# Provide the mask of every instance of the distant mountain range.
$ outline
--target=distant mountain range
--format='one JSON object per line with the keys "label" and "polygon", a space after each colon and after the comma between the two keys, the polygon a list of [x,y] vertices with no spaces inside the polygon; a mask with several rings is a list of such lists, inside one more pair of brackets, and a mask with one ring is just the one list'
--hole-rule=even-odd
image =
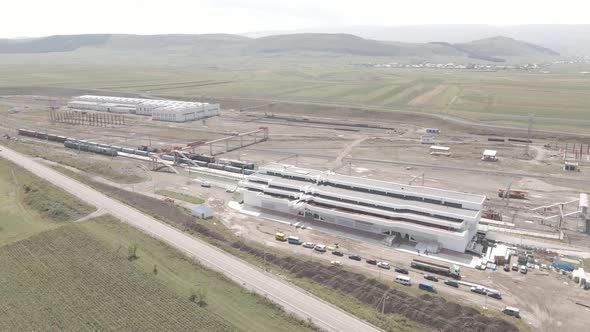
{"label": "distant mountain range", "polygon": [[347,33],[370,39],[411,43],[443,42],[452,43],[462,43],[499,36],[503,36],[539,45],[556,51],[563,55],[572,55],[576,56],[585,55],[590,56],[590,24],[573,25],[555,24],[541,24],[506,26],[494,26],[479,24],[439,24],[433,25],[398,26],[387,27],[383,26],[358,26],[324,27],[291,31],[273,31],[244,33],[245,36],[256,38],[269,35],[301,33]]}
{"label": "distant mountain range", "polygon": [[323,54],[404,58],[412,58],[426,60],[437,58],[467,58],[483,61],[502,62],[515,58],[525,58],[535,60],[548,59],[560,55],[556,51],[540,46],[506,37],[499,36],[461,43],[438,42],[422,43],[389,42],[362,38],[351,34],[309,33],[299,33],[251,38],[239,35],[221,34],[189,35],[147,35],[97,34],[52,36],[32,39],[0,40],[0,53],[20,54],[29,53],[73,52],[80,49],[96,48],[109,51],[130,52],[150,51],[150,52],[182,54],[188,56],[201,56],[205,55],[228,56],[293,55]]}

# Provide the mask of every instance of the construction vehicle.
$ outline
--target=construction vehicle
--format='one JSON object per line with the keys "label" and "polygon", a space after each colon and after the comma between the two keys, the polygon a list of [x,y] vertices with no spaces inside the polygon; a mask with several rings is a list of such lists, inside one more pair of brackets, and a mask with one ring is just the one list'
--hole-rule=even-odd
{"label": "construction vehicle", "polygon": [[449,277],[456,279],[461,279],[460,270],[460,266],[453,264],[452,266],[430,262],[422,260],[417,259],[413,259],[411,263],[411,267],[417,269]]}
{"label": "construction vehicle", "polygon": [[509,189],[508,194],[507,196],[505,193],[505,189],[499,187],[498,192],[498,196],[501,197],[506,197],[520,199],[525,199],[528,195],[529,192],[525,190]]}
{"label": "construction vehicle", "polygon": [[279,241],[287,241],[287,237],[284,233],[278,232],[276,233],[275,234],[275,239]]}

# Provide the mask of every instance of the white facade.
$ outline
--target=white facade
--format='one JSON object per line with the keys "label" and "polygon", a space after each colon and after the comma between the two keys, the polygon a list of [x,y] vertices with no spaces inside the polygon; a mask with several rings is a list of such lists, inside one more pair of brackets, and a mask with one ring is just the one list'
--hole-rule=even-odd
{"label": "white facade", "polygon": [[245,205],[256,207],[313,219],[324,222],[380,234],[398,235],[408,240],[425,243],[435,243],[440,247],[463,252],[476,233],[485,196],[417,186],[411,186],[341,175],[330,172],[323,172],[282,165],[271,165],[259,168],[259,172],[249,176],[239,184]]}
{"label": "white facade", "polygon": [[161,100],[105,96],[86,95],[73,98],[68,104],[70,109],[89,110],[105,112],[133,114],[151,116],[153,120],[163,121],[182,122],[191,121],[213,116],[219,115],[220,108],[219,104],[215,104],[167,100]]}

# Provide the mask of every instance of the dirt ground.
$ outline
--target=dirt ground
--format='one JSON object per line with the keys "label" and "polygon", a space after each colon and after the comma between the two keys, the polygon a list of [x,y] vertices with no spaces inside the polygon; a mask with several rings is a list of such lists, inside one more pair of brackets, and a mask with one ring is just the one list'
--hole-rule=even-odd
{"label": "dirt ground", "polygon": [[[270,133],[270,140],[220,155],[221,157],[255,162],[259,165],[278,162],[395,182],[483,194],[487,196],[486,209],[493,209],[521,229],[555,233],[557,223],[540,224],[537,213],[529,210],[536,207],[575,200],[590,187],[590,163],[580,162],[581,172],[564,172],[559,147],[565,147],[564,137],[534,137],[532,144],[487,141],[490,136],[478,135],[472,131],[405,115],[374,117],[370,127],[353,125],[362,120],[357,109],[348,110],[291,105],[267,105],[263,102],[224,100],[222,115],[202,121],[175,124],[151,121],[146,117],[126,116],[126,126],[108,127],[92,127],[51,123],[48,118],[49,106],[57,100],[63,104],[68,96],[79,91],[21,90],[16,89],[0,98],[0,131],[15,136],[17,128],[26,128],[133,148],[144,144],[159,148],[182,145],[199,140],[211,140],[267,126]],[[315,230],[300,230],[281,223],[242,214],[226,206],[235,197],[236,181],[197,173],[177,175],[148,171],[148,162],[115,158],[119,170],[131,169],[134,175],[143,170],[144,182],[132,184],[120,184],[98,176],[94,179],[153,196],[156,190],[168,189],[204,198],[214,208],[225,224],[246,237],[308,258],[328,261],[337,258],[329,253],[319,254],[303,248],[274,241],[272,235],[278,228],[317,243],[340,243],[345,252],[384,260],[406,268],[414,255],[371,242],[329,235]],[[491,272],[463,268],[464,279],[500,290],[504,296],[501,301],[471,293],[465,285],[456,290],[439,282],[439,293],[465,302],[499,311],[505,304],[521,308],[524,321],[536,330],[551,331],[562,329],[582,330],[589,322],[589,310],[574,302],[590,304],[589,293],[579,290],[564,276],[534,271],[526,275],[514,272]],[[429,145],[420,145],[420,136],[425,134],[425,127],[439,126],[443,133],[435,138],[435,144],[451,147],[451,157],[429,155]],[[572,235],[572,243],[580,247],[590,248],[590,237],[576,232],[579,223],[577,218],[565,218],[561,226]],[[364,263],[338,258],[351,269],[382,278],[393,278],[395,274]],[[508,203],[497,196],[497,189],[507,187],[528,190],[530,195],[524,200],[511,199]],[[484,149],[497,149],[499,162],[484,162],[479,159]],[[264,112],[291,115],[299,120],[293,121],[265,116]],[[49,152],[63,153],[63,146],[50,144],[46,146]],[[213,188],[204,188],[199,185],[205,180],[214,183]],[[410,275],[416,281],[422,279],[421,274],[411,270]],[[106,157],[92,156],[90,160],[109,161]],[[569,145],[589,142],[568,140]],[[248,106],[260,106],[249,111]],[[207,148],[197,151],[208,153]],[[376,115],[367,111],[366,116]]]}

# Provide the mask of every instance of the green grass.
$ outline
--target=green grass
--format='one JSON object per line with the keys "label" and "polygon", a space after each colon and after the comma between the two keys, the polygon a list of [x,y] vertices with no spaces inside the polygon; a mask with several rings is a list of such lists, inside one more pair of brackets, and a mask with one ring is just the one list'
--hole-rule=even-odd
{"label": "green grass", "polygon": [[[66,66],[61,63],[52,63],[48,55],[27,55],[15,60],[16,64],[0,66],[0,86],[45,86],[75,88],[101,88],[127,92],[164,94],[173,97],[221,97],[262,98],[283,101],[322,103],[410,110],[438,113],[453,113],[484,121],[487,115],[504,116],[514,115],[524,117],[513,121],[517,125],[526,126],[528,113],[534,113],[538,119],[544,118],[549,120],[535,125],[540,128],[553,125],[550,119],[566,119],[590,121],[590,113],[586,111],[590,100],[590,85],[587,78],[575,71],[556,70],[549,74],[514,72],[480,72],[435,70],[368,68],[355,66],[350,63],[387,62],[391,59],[358,57],[346,58],[298,57],[221,59],[201,57],[198,64],[191,59],[185,59],[187,66],[173,67],[127,63],[107,57],[99,65],[81,64]],[[445,90],[424,104],[417,105],[410,103],[413,99],[433,89],[438,85],[447,85]],[[47,65],[28,64],[38,58],[48,58]],[[207,77],[206,83],[197,81],[194,77]],[[80,60],[67,58],[61,62]],[[588,70],[582,66],[579,71]]]}
{"label": "green grass", "polygon": [[224,318],[208,308],[200,306],[178,295],[157,278],[138,268],[123,253],[106,247],[78,225],[68,225],[36,235],[0,248],[0,264],[2,268],[2,282],[0,286],[1,300],[0,331],[83,331],[106,330],[129,331],[236,331]]}
{"label": "green grass", "polygon": [[[109,330],[132,331],[160,331],[164,330],[189,331],[263,331],[314,331],[315,327],[288,314],[275,304],[262,297],[247,291],[220,274],[204,268],[174,249],[109,216],[104,216],[73,224],[67,223],[89,213],[94,209],[4,159],[0,159],[0,264],[2,271],[0,311],[0,331],[29,330],[62,331]],[[194,293],[205,295],[207,306],[202,308],[187,299]],[[133,245],[137,246],[138,259],[131,262],[127,260],[127,248]],[[24,187],[31,188],[28,195]]]}
{"label": "green grass", "polygon": [[[115,221],[110,217],[80,224],[83,229],[105,244],[110,250],[115,251],[119,249],[126,252],[128,245],[137,244],[139,259],[134,262],[135,266],[148,273],[166,285],[182,298],[188,298],[193,290],[204,289],[208,300],[207,309],[223,317],[234,326],[238,326],[244,331],[307,331],[312,330],[302,322],[288,315],[274,304],[255,294],[248,292],[219,273],[207,269],[195,263],[184,255],[171,247],[144,234],[127,225]],[[157,269],[157,274],[153,275],[154,265]]]}
{"label": "green grass", "polygon": [[186,202],[194,204],[201,204],[205,201],[203,199],[193,196],[185,194],[167,190],[157,190],[156,194],[174,199],[180,200]]}
{"label": "green grass", "polygon": [[93,175],[99,176],[112,182],[130,184],[141,183],[147,179],[143,176],[129,172],[129,166],[113,160],[109,161],[103,160],[110,157],[100,157],[95,154],[87,152],[75,152],[76,154],[69,150],[57,151],[54,149],[48,149],[43,147],[41,142],[34,140],[25,142],[5,141],[1,142],[6,146],[19,152],[51,161],[64,165],[69,166]]}
{"label": "green grass", "polygon": [[55,187],[25,170],[5,160],[0,157],[0,246],[23,239],[40,232],[56,228],[70,221],[78,219],[94,211],[95,208],[84,203],[73,196]]}

